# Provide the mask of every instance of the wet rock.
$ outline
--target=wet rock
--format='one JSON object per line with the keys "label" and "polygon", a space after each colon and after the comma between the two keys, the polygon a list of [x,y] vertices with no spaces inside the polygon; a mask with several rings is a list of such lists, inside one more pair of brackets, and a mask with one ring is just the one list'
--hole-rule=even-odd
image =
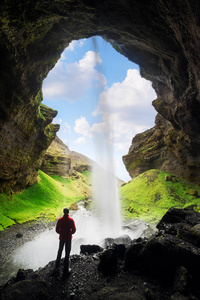
{"label": "wet rock", "polygon": [[157,231],[154,225],[146,223],[145,221],[138,219],[129,219],[131,220],[126,220],[123,224],[123,228],[131,230],[132,234],[133,232],[135,236],[135,238],[140,237],[148,237]]}
{"label": "wet rock", "polygon": [[127,244],[131,242],[131,238],[127,235],[122,235],[124,236],[121,236],[117,238],[106,238],[105,241],[104,247],[111,246],[113,244]]}
{"label": "wet rock", "polygon": [[126,245],[124,244],[114,244],[112,247],[115,252],[116,252],[118,258],[120,259],[124,259],[126,250]]}
{"label": "wet rock", "polygon": [[167,277],[170,281],[174,273],[178,267],[183,266],[186,268],[195,276],[198,274],[198,270],[200,263],[200,249],[174,236],[165,234],[160,236],[154,236],[145,243],[137,243],[132,245],[126,252],[125,265],[129,270],[133,270],[138,268],[146,271],[154,275]]}
{"label": "wet rock", "polygon": [[117,253],[113,248],[109,248],[109,249],[104,250],[101,254],[99,258],[100,258],[99,267],[99,271],[100,269],[102,273],[106,275],[114,274],[114,273],[118,272],[118,258]]}
{"label": "wet rock", "polygon": [[129,246],[126,252],[125,259],[125,266],[127,270],[139,269],[142,267],[141,252],[144,248],[146,244],[146,242],[144,241],[136,241],[130,246]]}
{"label": "wet rock", "polygon": [[91,255],[89,254],[94,254],[102,251],[104,249],[98,245],[81,245],[80,248],[81,249],[80,253],[83,254],[87,254]]}
{"label": "wet rock", "polygon": [[170,208],[166,214],[163,217],[159,223],[158,222],[157,228],[164,233],[169,234],[171,234],[180,238],[188,242],[197,247],[200,247],[200,214],[192,209],[182,209]]}
{"label": "wet rock", "polygon": [[190,225],[195,225],[199,223],[200,223],[200,214],[194,210],[185,208],[186,209],[178,209],[173,207],[171,208],[170,208],[157,225],[158,230],[162,230],[166,224],[183,223],[185,222],[186,223]]}
{"label": "wet rock", "polygon": [[17,282],[27,279],[29,274],[32,272],[33,272],[33,270],[29,270],[19,269],[16,276],[16,280],[15,278],[16,282]]}
{"label": "wet rock", "polygon": [[[9,299],[21,300],[26,299],[52,299],[57,300],[73,298],[79,300],[85,299],[92,300],[109,299],[116,300],[120,299],[157,300],[196,300],[200,299],[199,275],[200,257],[200,248],[197,247],[177,236],[176,231],[172,231],[171,235],[162,229],[149,238],[139,238],[132,241],[129,245],[119,244],[114,244],[101,252],[97,254],[98,259],[94,258],[94,255],[72,255],[70,259],[71,275],[64,281],[61,280],[62,270],[64,263],[64,259],[61,260],[60,268],[60,272],[54,275],[54,270],[55,262],[51,262],[46,266],[35,272],[28,270],[19,270],[17,277],[10,280],[7,284],[0,288],[0,292],[2,300]],[[195,212],[190,212],[189,222],[183,217],[184,223],[176,223],[187,225],[198,231],[199,225],[190,220],[199,219]],[[176,224],[165,223],[165,230],[167,225],[171,226]],[[184,215],[185,211],[179,214]]]}
{"label": "wet rock", "polygon": [[[173,286],[175,294],[173,295],[174,299],[188,299],[184,296],[189,294],[191,290],[196,294],[200,295],[200,291],[197,283],[199,279],[200,253],[200,248],[196,246],[194,242],[195,238],[190,236],[192,242],[188,242],[189,238],[188,232],[196,229],[198,234],[199,224],[193,225],[199,221],[200,214],[190,210],[178,210],[178,214],[174,215],[177,210],[175,209],[170,209],[158,226],[161,230],[157,233],[153,235],[148,239],[140,239],[133,241],[126,251],[125,262],[125,267],[130,271],[139,271],[144,274],[156,277],[161,281]],[[164,220],[168,220],[165,224]],[[173,220],[171,224],[169,220]],[[182,232],[178,231],[178,227]]]}

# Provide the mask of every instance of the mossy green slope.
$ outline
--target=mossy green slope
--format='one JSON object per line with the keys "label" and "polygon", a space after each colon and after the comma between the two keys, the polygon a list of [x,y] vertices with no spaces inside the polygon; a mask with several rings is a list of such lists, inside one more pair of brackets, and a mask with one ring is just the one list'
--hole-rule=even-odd
{"label": "mossy green slope", "polygon": [[79,174],[79,178],[75,179],[71,178],[67,179],[56,176],[50,176],[39,170],[39,175],[40,179],[38,183],[20,193],[9,196],[5,194],[0,194],[0,231],[7,227],[17,223],[22,223],[44,217],[54,221],[60,214],[64,206],[68,206],[72,203],[81,201],[90,196],[90,174],[87,170]]}
{"label": "mossy green slope", "polygon": [[173,206],[179,208],[183,208],[187,206],[193,206],[196,210],[200,211],[200,187],[197,185],[192,185],[187,183],[168,173],[158,170],[149,170],[138,176],[120,188],[121,203],[123,215],[124,218],[139,218],[152,223],[156,223],[159,221],[169,208]]}

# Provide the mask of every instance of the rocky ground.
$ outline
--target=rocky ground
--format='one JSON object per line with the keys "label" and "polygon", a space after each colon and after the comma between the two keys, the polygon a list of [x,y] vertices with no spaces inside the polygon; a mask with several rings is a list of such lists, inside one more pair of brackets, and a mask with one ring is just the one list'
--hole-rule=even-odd
{"label": "rocky ground", "polygon": [[127,300],[131,299],[140,300],[165,300],[169,299],[178,300],[196,300],[200,299],[199,277],[198,273],[200,265],[200,237],[199,233],[200,227],[200,214],[190,210],[184,210],[170,209],[158,226],[159,231],[153,235],[148,239],[142,238],[133,241],[128,245],[114,245],[100,252],[88,254],[87,253],[93,252],[90,246],[84,250],[83,254],[71,256],[71,273],[66,279],[62,279],[63,259],[59,270],[55,270],[55,262],[51,262],[45,267],[35,272],[31,270],[19,270],[17,276],[0,288],[1,299],[5,300],[13,299],[17,300],[30,299],[78,299],[99,300],[103,299],[116,300],[120,299]]}

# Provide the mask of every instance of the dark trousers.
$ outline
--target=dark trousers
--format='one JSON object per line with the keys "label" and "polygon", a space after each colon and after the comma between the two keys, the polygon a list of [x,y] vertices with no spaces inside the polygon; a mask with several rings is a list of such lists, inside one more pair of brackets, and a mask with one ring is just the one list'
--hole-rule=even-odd
{"label": "dark trousers", "polygon": [[61,241],[60,239],[59,247],[57,255],[56,263],[56,267],[59,267],[60,262],[62,254],[62,252],[65,244],[65,254],[64,265],[63,274],[67,274],[68,273],[69,265],[69,257],[71,249],[71,240],[65,241]]}

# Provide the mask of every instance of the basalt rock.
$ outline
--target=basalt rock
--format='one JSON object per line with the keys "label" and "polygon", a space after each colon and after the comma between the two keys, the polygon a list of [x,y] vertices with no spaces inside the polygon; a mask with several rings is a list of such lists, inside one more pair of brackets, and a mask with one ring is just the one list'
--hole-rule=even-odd
{"label": "basalt rock", "polygon": [[200,295],[200,291],[197,283],[199,279],[200,251],[200,245],[197,241],[197,236],[188,233],[194,229],[194,227],[199,226],[199,222],[200,214],[192,210],[186,209],[179,209],[171,208],[162,219],[157,226],[159,231],[148,239],[143,239],[141,238],[133,241],[126,251],[125,266],[129,271],[138,270],[143,273],[159,278],[159,280],[167,282],[171,285],[174,285],[174,291],[188,294],[190,289],[194,289],[196,294]]}
{"label": "basalt rock", "polygon": [[80,248],[80,253],[82,254],[86,254],[88,255],[97,253],[102,251],[104,249],[98,245],[81,245]]}
{"label": "basalt rock", "polygon": [[[40,1],[2,0],[0,16],[0,101],[0,192],[11,188],[18,190],[34,183],[37,179],[37,171],[42,162],[42,157],[53,139],[59,126],[50,124],[56,113],[41,106],[42,96],[41,89],[43,80],[54,66],[65,48],[72,40],[99,35],[112,44],[115,49],[132,61],[140,65],[141,76],[152,81],[157,95],[153,105],[159,114],[159,120],[154,128],[134,139],[128,155],[124,160],[126,166],[131,176],[134,176],[143,169],[158,166],[164,170],[172,170],[176,174],[195,182],[199,182],[199,167],[200,157],[199,153],[200,135],[200,94],[199,75],[200,54],[199,50],[200,30],[199,22],[200,16],[200,6],[199,1],[178,0],[174,1],[154,0],[156,1],[118,0],[97,1],[83,0],[54,1],[50,0]],[[139,149],[135,146],[136,139]],[[140,140],[145,138],[145,144]],[[138,150],[139,158],[135,155]]]}
{"label": "basalt rock", "polygon": [[162,232],[166,234],[171,234],[176,236],[188,242],[197,247],[200,247],[200,214],[190,209],[184,209],[182,210],[174,208],[170,208],[157,225],[157,229],[158,228],[160,232]]}

